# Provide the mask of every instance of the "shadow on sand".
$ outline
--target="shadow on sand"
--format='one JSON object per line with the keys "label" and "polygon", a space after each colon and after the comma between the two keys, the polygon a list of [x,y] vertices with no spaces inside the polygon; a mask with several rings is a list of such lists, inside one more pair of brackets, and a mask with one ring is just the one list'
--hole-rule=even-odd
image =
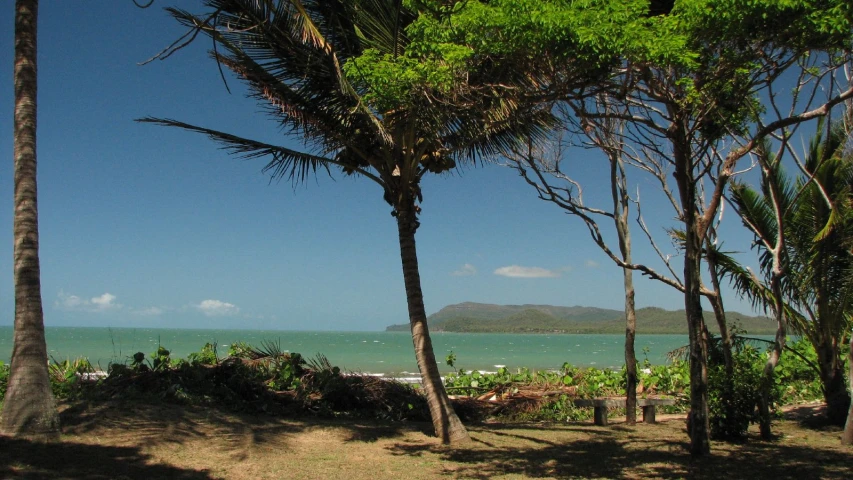
{"label": "shadow on sand", "polygon": [[[148,479],[157,478],[182,479],[214,479],[207,470],[190,470],[158,463],[145,448],[172,444],[183,445],[205,440],[209,436],[216,436],[229,459],[235,461],[247,460],[255,448],[262,447],[286,449],[293,436],[299,433],[331,427],[345,430],[346,442],[375,442],[381,439],[399,437],[413,430],[412,425],[349,421],[308,417],[299,418],[238,413],[216,406],[192,407],[156,402],[150,403],[113,401],[92,403],[81,400],[69,406],[60,413],[64,441],[44,444],[0,436],[0,478]],[[74,438],[97,439],[106,435],[109,446],[77,442]]]}
{"label": "shadow on sand", "polygon": [[205,471],[188,470],[168,465],[152,463],[150,457],[142,452],[140,447],[123,447],[94,445],[69,442],[43,443],[0,437],[0,478],[65,479],[146,479],[163,478],[183,480],[200,480],[213,478]]}
{"label": "shadow on sand", "polygon": [[658,436],[645,434],[629,435],[602,428],[593,428],[582,425],[547,427],[564,430],[566,441],[553,441],[524,434],[531,426],[519,426],[516,430],[512,425],[486,426],[470,427],[473,442],[468,445],[451,449],[435,445],[397,443],[389,449],[392,454],[419,457],[429,453],[437,455],[443,460],[457,464],[447,474],[457,477],[485,479],[507,475],[517,475],[526,478],[694,478],[699,479],[740,478],[849,478],[851,456],[849,452],[820,450],[801,446],[786,446],[783,440],[772,442],[753,441],[735,446],[716,443],[712,456],[698,459],[689,455],[686,434],[682,440],[667,434]]}

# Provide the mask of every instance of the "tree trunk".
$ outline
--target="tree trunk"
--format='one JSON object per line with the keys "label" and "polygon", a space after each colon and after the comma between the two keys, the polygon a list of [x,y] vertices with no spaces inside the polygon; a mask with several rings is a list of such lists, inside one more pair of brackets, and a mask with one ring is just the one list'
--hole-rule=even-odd
{"label": "tree trunk", "polygon": [[690,154],[690,141],[685,131],[686,127],[681,119],[675,118],[668,134],[673,146],[674,175],[678,188],[682,211],[681,215],[685,233],[684,266],[684,286],[685,306],[688,328],[690,356],[689,360],[691,408],[688,418],[688,432],[691,438],[690,451],[693,456],[702,456],[710,453],[710,428],[709,415],[706,329],[702,312],[701,299],[701,288],[702,236],[699,231],[703,228],[697,205],[697,181],[693,177],[693,163]]}
{"label": "tree trunk", "polygon": [[734,373],[733,350],[732,336],[728,327],[726,317],[723,299],[722,298],[717,263],[711,251],[712,245],[710,238],[706,238],[706,247],[708,251],[708,269],[715,295],[707,297],[711,304],[718,327],[720,331],[720,336],[727,380],[731,381]]}
{"label": "tree trunk", "polygon": [[37,74],[36,70],[37,0],[17,0],[15,24],[15,63],[14,78],[15,100],[14,125],[14,273],[15,307],[14,337],[9,380],[0,423],[0,432],[6,435],[39,440],[53,440],[59,437],[59,422],[49,380],[40,286],[40,272],[38,252],[38,230],[36,172],[36,112]]}
{"label": "tree trunk", "polygon": [[636,324],[635,297],[635,293],[633,285],[632,272],[630,269],[623,269],[625,292],[626,329],[625,344],[626,380],[626,423],[633,426],[636,422],[637,394],[638,375],[635,348]]}
{"label": "tree trunk", "polygon": [[[623,267],[623,280],[625,299],[626,331],[625,338],[626,394],[626,424],[631,425],[636,424],[637,393],[638,376],[635,348],[636,324],[635,293],[633,282],[633,270]],[[623,260],[626,264],[632,263],[630,230],[628,225],[629,201],[627,190],[627,181],[621,156],[617,150],[611,153],[611,186],[614,205],[614,221],[618,236],[620,252]]]}
{"label": "tree trunk", "polygon": [[773,384],[775,367],[780,359],[785,345],[786,333],[784,318],[784,305],[781,286],[782,272],[778,260],[774,260],[774,273],[771,279],[771,289],[774,296],[774,313],[777,324],[777,329],[772,349],[765,365],[762,378],[759,405],[759,425],[761,438],[765,440],[772,439],[770,408],[771,400],[770,395]]}
{"label": "tree trunk", "polygon": [[[842,444],[849,445],[853,445],[853,402],[851,402],[849,409],[845,427],[842,438]],[[849,341],[848,362],[848,384],[850,387],[849,395],[853,398],[853,333],[851,333]]]}
{"label": "tree trunk", "polygon": [[453,409],[441,379],[429,333],[421,288],[415,240],[415,233],[418,224],[413,202],[397,208],[397,217],[400,248],[411,330],[416,358],[436,435],[445,444],[455,444],[467,441],[470,439],[467,431]]}
{"label": "tree trunk", "polygon": [[816,346],[823,392],[827,408],[826,414],[829,421],[834,425],[843,426],[845,421],[850,403],[850,397],[844,379],[843,366],[837,346],[831,339],[822,339],[822,343]]}
{"label": "tree trunk", "polygon": [[710,432],[708,394],[707,345],[705,338],[705,328],[701,305],[700,284],[701,255],[698,239],[692,227],[688,227],[684,262],[685,309],[687,317],[690,352],[690,366],[691,408],[689,415],[690,433],[691,440],[690,451],[692,455],[697,456],[705,455],[710,453]]}

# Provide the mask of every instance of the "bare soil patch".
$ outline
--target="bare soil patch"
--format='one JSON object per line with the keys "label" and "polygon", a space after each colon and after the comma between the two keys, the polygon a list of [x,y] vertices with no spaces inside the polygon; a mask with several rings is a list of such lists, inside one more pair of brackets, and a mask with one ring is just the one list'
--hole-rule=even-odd
{"label": "bare soil patch", "polygon": [[385,422],[345,419],[289,418],[234,413],[212,408],[126,402],[64,405],[62,413],[63,434],[61,443],[39,444],[0,437],[0,478],[67,479],[276,479],[281,478],[318,479],[343,478],[350,480],[462,478],[626,478],[754,478],[852,478],[853,449],[839,444],[840,431],[814,423],[820,406],[793,407],[775,426],[778,438],[770,442],[758,441],[756,431],[746,444],[736,445],[715,442],[711,458],[694,459],[689,455],[683,415],[660,415],[658,424],[626,426],[623,419],[613,418],[606,428],[587,423],[555,424],[516,424],[480,423],[469,426],[473,442],[459,447],[444,447],[429,435],[431,424],[411,422]]}

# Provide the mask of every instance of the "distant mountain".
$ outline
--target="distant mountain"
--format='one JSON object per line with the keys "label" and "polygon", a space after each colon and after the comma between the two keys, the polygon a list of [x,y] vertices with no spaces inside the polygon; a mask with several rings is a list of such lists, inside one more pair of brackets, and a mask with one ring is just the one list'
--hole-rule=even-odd
{"label": "distant mountain", "polygon": [[[581,306],[567,307],[544,305],[500,305],[466,302],[447,306],[428,317],[430,329],[437,332],[482,333],[554,333],[619,334],[625,331],[624,311]],[[670,311],[654,307],[637,309],[637,332],[641,334],[687,334],[685,310]],[[767,317],[750,316],[735,312],[727,312],[727,319],[730,325],[737,324],[739,329],[752,334],[775,334],[775,323]],[[712,312],[706,312],[706,322],[711,333],[719,333]],[[409,324],[387,326],[386,331],[409,331]]]}

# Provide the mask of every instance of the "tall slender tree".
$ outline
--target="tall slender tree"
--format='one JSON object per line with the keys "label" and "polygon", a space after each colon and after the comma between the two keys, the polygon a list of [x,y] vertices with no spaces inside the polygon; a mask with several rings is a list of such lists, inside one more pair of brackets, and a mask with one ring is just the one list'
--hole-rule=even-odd
{"label": "tall slender tree", "polygon": [[[492,152],[526,134],[535,135],[552,118],[547,108],[522,109],[524,102],[507,102],[497,92],[512,96],[513,89],[494,82],[488,88],[472,89],[468,85],[478,85],[478,77],[496,79],[512,74],[511,84],[536,81],[521,72],[469,68],[470,52],[462,47],[451,62],[442,57],[432,60],[428,49],[408,48],[407,30],[418,17],[395,0],[285,0],[262,2],[243,0],[206,0],[213,12],[201,17],[179,9],[168,9],[177,20],[190,28],[189,39],[201,32],[214,40],[213,58],[236,74],[286,131],[305,141],[303,152],[169,119],[146,118],[141,121],[177,127],[207,135],[233,153],[247,158],[270,157],[266,172],[299,182],[320,170],[362,176],[380,186],[396,220],[413,346],[436,434],[445,444],[468,440],[468,434],[455,413],[442,383],[431,343],[421,287],[415,237],[420,224],[421,179],[427,174],[446,172],[461,162],[473,162],[479,154]],[[166,57],[185,44],[179,42],[160,56]]]}
{"label": "tall slender tree", "polygon": [[[587,227],[593,240],[623,271],[623,280],[625,315],[625,374],[626,396],[626,423],[633,426],[636,422],[638,375],[635,349],[636,323],[635,292],[633,280],[633,265],[629,219],[631,200],[628,189],[624,144],[624,119],[605,118],[600,121],[588,121],[581,125],[575,123],[567,111],[561,115],[566,130],[587,138],[589,145],[604,152],[608,162],[608,178],[611,196],[609,207],[597,207],[586,204],[584,200],[583,187],[571,177],[565,165],[570,159],[562,134],[553,140],[553,152],[535,148],[529,143],[523,151],[508,152],[504,155],[510,167],[515,169],[537,193],[540,199],[550,202],[582,220]],[[619,251],[617,255],[605,241],[596,218],[600,217],[606,222],[612,221],[615,228]],[[609,101],[606,95],[599,95],[594,101],[606,109]]]}
{"label": "tall slender tree", "polygon": [[49,380],[40,283],[36,169],[37,32],[38,0],[16,0],[14,89],[15,93],[14,131],[14,267],[15,311],[14,336],[10,376],[0,422],[0,431],[7,435],[44,440],[59,439],[59,421]]}

